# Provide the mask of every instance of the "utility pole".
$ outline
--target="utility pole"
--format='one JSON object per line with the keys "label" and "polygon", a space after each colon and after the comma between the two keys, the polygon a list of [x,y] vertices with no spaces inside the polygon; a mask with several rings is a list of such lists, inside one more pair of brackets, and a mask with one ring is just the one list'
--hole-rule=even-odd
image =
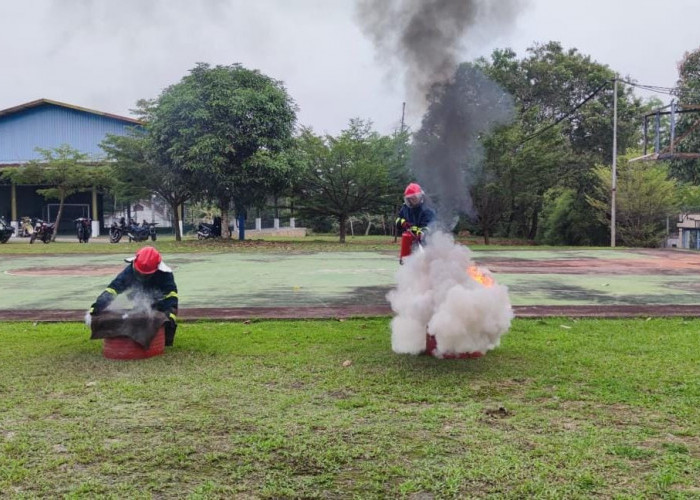
{"label": "utility pole", "polygon": [[613,108],[613,129],[612,164],[611,204],[611,247],[615,247],[616,243],[616,183],[617,171],[616,167],[617,157],[617,96],[618,80],[616,76],[613,80],[614,85]]}
{"label": "utility pole", "polygon": [[401,126],[401,133],[405,132],[404,131],[404,124],[405,110],[406,104],[407,103],[403,102],[402,107]]}

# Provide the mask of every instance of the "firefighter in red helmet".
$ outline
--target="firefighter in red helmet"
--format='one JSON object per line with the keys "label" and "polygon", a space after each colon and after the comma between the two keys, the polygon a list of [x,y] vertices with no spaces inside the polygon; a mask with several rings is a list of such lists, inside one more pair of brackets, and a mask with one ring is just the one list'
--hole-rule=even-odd
{"label": "firefighter in red helmet", "polygon": [[141,292],[151,299],[151,308],[163,312],[169,319],[165,326],[165,346],[172,346],[177,327],[178,293],[172,271],[162,260],[161,254],[154,247],[146,246],[137,251],[133,258],[125,259],[128,264],[112,281],[108,286],[97,298],[90,308],[90,314],[95,315],[105,310],[118,294],[126,291],[133,292]]}
{"label": "firefighter in red helmet", "polygon": [[406,188],[404,192],[404,203],[399,212],[396,222],[397,229],[402,232],[400,256],[399,263],[403,264],[404,258],[412,253],[412,249],[421,243],[424,239],[431,223],[435,220],[435,215],[432,209],[426,207],[424,204],[425,199],[423,191],[420,185],[416,183],[410,183]]}
{"label": "firefighter in red helmet", "polygon": [[401,231],[410,230],[420,241],[424,237],[428,230],[429,225],[434,221],[435,217],[434,211],[424,205],[425,198],[424,193],[420,185],[416,183],[410,183],[406,188],[404,192],[404,203],[399,212],[396,222],[397,228]]}

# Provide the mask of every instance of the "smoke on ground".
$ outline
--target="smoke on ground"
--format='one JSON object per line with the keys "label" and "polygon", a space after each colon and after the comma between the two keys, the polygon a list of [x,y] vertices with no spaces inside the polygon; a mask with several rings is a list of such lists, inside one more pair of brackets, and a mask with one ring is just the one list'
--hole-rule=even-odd
{"label": "smoke on ground", "polygon": [[[150,318],[155,315],[155,311],[152,306],[157,300],[154,294],[148,293],[142,290],[133,290],[125,294],[119,294],[107,307],[104,311],[122,312],[125,319],[131,315],[144,315]],[[84,321],[86,326],[90,327],[92,318],[88,310],[85,315]]]}
{"label": "smoke on ground", "polygon": [[392,349],[398,353],[419,354],[426,349],[426,332],[435,336],[437,344],[436,356],[474,352],[484,353],[498,346],[502,335],[509,329],[513,314],[506,287],[495,283],[488,287],[478,282],[467,273],[467,269],[473,265],[470,249],[455,243],[451,235],[436,231],[422,251],[415,252],[407,258],[397,273],[397,287],[388,293],[387,297],[395,314],[391,324],[392,332]]}

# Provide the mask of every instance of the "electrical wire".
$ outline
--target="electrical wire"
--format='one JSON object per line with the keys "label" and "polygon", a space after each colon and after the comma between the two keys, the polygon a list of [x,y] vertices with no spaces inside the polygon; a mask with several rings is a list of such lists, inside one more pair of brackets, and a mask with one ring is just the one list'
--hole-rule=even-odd
{"label": "electrical wire", "polygon": [[556,120],[552,123],[536,131],[522,140],[518,146],[520,146],[555,126],[567,118],[573,115],[575,111],[576,111],[590,100],[596,95],[611,82],[607,81],[602,84],[578,104],[567,113]]}
{"label": "electrical wire", "polygon": [[[522,140],[518,145],[518,147],[547,131],[572,115],[576,111],[591,99],[610,83],[610,81],[606,81],[584,99],[567,113],[552,123],[536,131]],[[640,84],[626,80],[618,79],[619,82],[648,91],[677,96],[680,89],[677,87],[666,87],[651,85]]]}

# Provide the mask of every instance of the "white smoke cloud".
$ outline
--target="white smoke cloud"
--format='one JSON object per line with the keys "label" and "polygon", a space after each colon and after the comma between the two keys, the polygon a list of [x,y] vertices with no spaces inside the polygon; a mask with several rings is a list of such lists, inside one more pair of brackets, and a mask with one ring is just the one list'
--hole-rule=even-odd
{"label": "white smoke cloud", "polygon": [[467,269],[473,265],[468,247],[455,244],[451,235],[436,231],[432,236],[422,252],[416,252],[407,258],[397,273],[397,287],[388,293],[387,297],[395,314],[391,323],[392,333],[392,349],[398,353],[420,354],[426,347],[426,331],[435,336],[437,345],[434,355],[441,357],[446,355],[473,352],[484,353],[498,346],[502,335],[508,331],[513,315],[507,288],[494,282],[489,288],[469,276]]}
{"label": "white smoke cloud", "polygon": [[110,303],[105,311],[124,312],[124,319],[130,315],[144,315],[150,318],[154,316],[155,312],[151,305],[157,301],[156,292],[150,293],[139,288],[135,288],[117,296],[114,301]]}

